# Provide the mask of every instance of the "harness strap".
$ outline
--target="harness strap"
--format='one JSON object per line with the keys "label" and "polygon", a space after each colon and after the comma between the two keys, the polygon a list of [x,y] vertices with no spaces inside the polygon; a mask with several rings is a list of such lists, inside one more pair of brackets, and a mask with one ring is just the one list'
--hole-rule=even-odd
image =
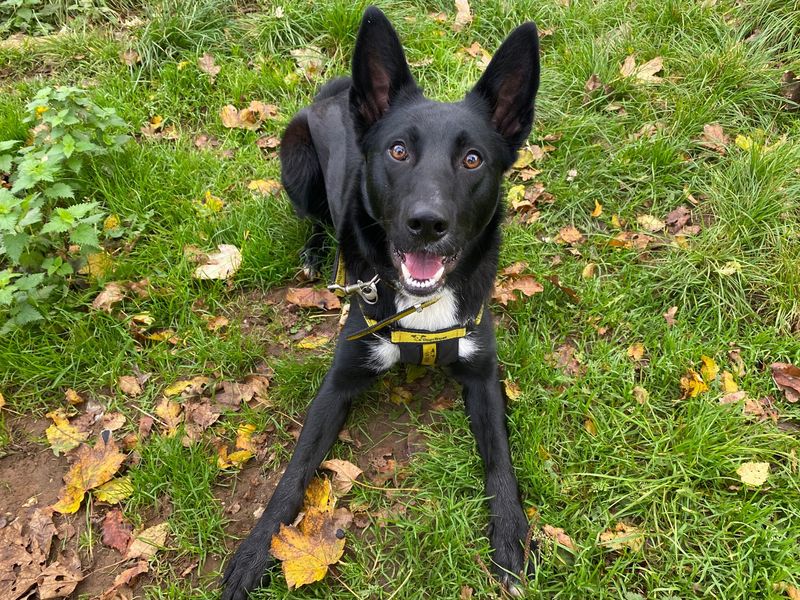
{"label": "harness strap", "polygon": [[366,328],[347,337],[347,341],[354,341],[381,330],[392,324],[413,313],[418,312],[439,301],[440,297],[435,298],[422,302],[416,304],[408,308],[378,322],[374,322]]}

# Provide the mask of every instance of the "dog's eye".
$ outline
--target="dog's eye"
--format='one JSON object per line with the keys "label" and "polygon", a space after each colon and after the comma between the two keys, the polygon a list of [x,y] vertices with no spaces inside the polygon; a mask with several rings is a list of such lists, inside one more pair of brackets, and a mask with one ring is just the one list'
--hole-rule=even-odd
{"label": "dog's eye", "polygon": [[389,149],[389,152],[392,158],[398,161],[405,161],[408,157],[408,152],[404,144],[397,142],[392,145]]}
{"label": "dog's eye", "polygon": [[467,153],[462,162],[464,167],[471,170],[477,168],[482,165],[483,160],[481,156],[475,151],[471,151]]}

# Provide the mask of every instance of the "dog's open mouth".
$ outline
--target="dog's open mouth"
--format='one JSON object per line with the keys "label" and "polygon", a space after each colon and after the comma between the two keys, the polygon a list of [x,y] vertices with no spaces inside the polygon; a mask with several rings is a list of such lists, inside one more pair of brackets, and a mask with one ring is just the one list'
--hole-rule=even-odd
{"label": "dog's open mouth", "polygon": [[455,265],[458,255],[445,256],[426,252],[406,252],[396,251],[394,255],[395,265],[398,269],[400,282],[406,291],[414,295],[421,296],[430,295],[439,289],[444,283],[446,274],[450,272]]}

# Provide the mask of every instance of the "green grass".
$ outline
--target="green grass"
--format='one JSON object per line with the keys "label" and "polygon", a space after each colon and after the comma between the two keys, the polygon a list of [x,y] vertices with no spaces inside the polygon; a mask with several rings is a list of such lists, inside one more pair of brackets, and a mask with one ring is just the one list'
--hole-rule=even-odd
{"label": "green grass", "polygon": [[[564,528],[579,550],[565,554],[545,544],[537,575],[528,587],[528,598],[668,599],[673,598],[776,599],[775,582],[800,583],[800,482],[797,471],[799,406],[786,403],[769,376],[770,362],[800,362],[800,178],[800,122],[797,111],[784,110],[779,85],[783,70],[800,71],[800,6],[794,1],[611,0],[583,2],[485,0],[473,3],[474,22],[458,34],[428,13],[454,14],[451,2],[406,0],[382,6],[399,29],[412,65],[415,76],[434,99],[457,100],[481,74],[478,64],[458,51],[476,41],[492,52],[513,26],[529,18],[550,34],[542,38],[543,72],[532,144],[559,134],[537,177],[556,198],[533,224],[507,223],[502,263],[525,260],[536,276],[556,275],[581,298],[577,303],[545,281],[545,292],[500,310],[499,353],[507,374],[522,387],[522,396],[508,407],[512,449],[525,507],[535,510],[537,524]],[[99,281],[79,282],[41,326],[0,339],[0,387],[11,410],[39,415],[60,404],[68,386],[89,394],[111,389],[111,402],[135,424],[139,414],[130,404],[151,412],[164,385],[195,374],[232,379],[248,374],[264,359],[275,372],[270,393],[274,407],[225,416],[216,434],[232,442],[238,422],[255,423],[259,431],[275,427],[276,458],[263,469],[270,474],[287,455],[289,418],[300,420],[331,359],[330,344],[318,352],[266,351],[287,336],[279,307],[257,307],[270,289],[293,282],[307,226],[294,219],[286,196],[258,198],[246,190],[249,180],[278,178],[280,165],[254,145],[261,135],[279,135],[295,110],[309,102],[318,83],[297,74],[290,50],[315,45],[326,55],[325,77],[346,74],[364,2],[284,2],[282,16],[271,3],[152,0],[139,6],[109,2],[112,11],[24,49],[0,48],[0,139],[24,139],[23,104],[44,84],[88,85],[96,102],[116,109],[136,133],[151,116],[161,115],[180,132],[177,141],[136,140],[109,170],[84,173],[92,198],[142,231],[114,256],[114,270]],[[434,425],[421,425],[429,450],[415,458],[403,486],[420,490],[391,498],[379,491],[356,487],[349,498],[374,512],[401,503],[406,513],[348,536],[346,555],[323,582],[289,593],[281,577],[253,598],[458,598],[463,584],[481,598],[499,594],[473,557],[489,562],[481,465],[459,404]],[[231,479],[218,474],[209,444],[189,448],[154,436],[140,448],[141,462],[130,470],[137,490],[125,513],[138,520],[166,502],[176,554],[225,557],[224,513],[211,492]],[[697,398],[682,399],[678,380],[706,354],[731,371],[728,350],[739,346],[747,370],[737,383],[754,398],[774,396],[781,426],[745,417],[740,406],[721,406],[719,385]],[[182,340],[178,346],[134,338],[127,320],[87,308],[106,281],[148,278],[153,288],[147,299],[127,299],[120,307],[127,316],[148,311],[156,329],[173,328]],[[661,218],[691,197],[693,220],[702,230],[679,245],[662,235],[645,252],[608,245],[619,232],[612,215],[636,231],[636,216],[648,214]],[[245,258],[233,286],[194,280],[182,250],[190,243],[208,251],[221,243],[236,244]],[[168,559],[158,558],[147,599],[216,598],[212,581],[183,581]],[[281,115],[258,132],[224,129],[217,114],[226,103],[242,107],[255,99],[279,105]],[[646,532],[643,551],[612,552],[597,543],[600,534],[622,520]],[[619,75],[620,64],[632,53],[639,64],[663,56],[663,83],[643,86]],[[741,134],[754,142],[748,151],[732,143],[722,155],[698,144],[704,124],[720,123],[732,140]],[[143,397],[131,402],[113,390],[117,376],[130,374],[133,366],[154,374]],[[769,461],[771,476],[763,488],[742,488],[735,470],[746,461]],[[569,339],[576,346],[583,373],[567,377],[548,356]],[[197,216],[193,203],[208,190],[224,199],[224,212],[209,218]],[[575,225],[588,239],[575,255],[553,239],[567,225]],[[227,315],[233,322],[223,336],[207,330],[201,313]],[[213,85],[195,61],[209,51],[222,69]],[[645,344],[647,363],[636,366],[625,353],[631,343]],[[202,132],[219,138],[218,149],[199,151],[192,141]],[[351,421],[387,418],[368,409],[371,401],[388,394],[383,387],[363,403],[367,414]],[[583,85],[594,73],[609,87],[586,95]],[[117,55],[136,48],[143,62],[129,68]],[[639,405],[631,392],[636,385],[648,389],[649,401]],[[587,280],[580,275],[588,262],[597,263],[598,276]],[[0,416],[0,444],[7,445],[9,419]],[[661,315],[672,306],[679,307],[672,328]],[[121,28],[129,16],[143,19],[137,27]],[[295,328],[319,323],[305,313]],[[335,454],[350,459],[350,448],[339,444]],[[601,217],[590,216],[596,200],[604,206]],[[647,125],[658,128],[652,136],[636,136]]]}

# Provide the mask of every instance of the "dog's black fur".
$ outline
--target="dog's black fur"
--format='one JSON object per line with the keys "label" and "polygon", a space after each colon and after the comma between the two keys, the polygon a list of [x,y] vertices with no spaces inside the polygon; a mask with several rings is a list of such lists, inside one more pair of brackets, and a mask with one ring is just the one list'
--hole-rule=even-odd
{"label": "dog's black fur", "polygon": [[[473,323],[490,296],[497,267],[501,224],[504,217],[501,181],[530,132],[539,77],[538,31],[528,22],[510,33],[479,81],[461,102],[446,104],[425,99],[411,75],[399,39],[385,15],[374,7],[366,10],[358,35],[350,78],[337,79],[324,86],[312,105],[300,111],[285,130],[281,150],[283,184],[299,215],[314,219],[314,231],[303,254],[309,272],[318,269],[325,225],[333,225],[350,282],[381,276],[375,306],[354,301],[336,348],[333,363],[309,409],[294,455],[258,523],[239,547],[225,571],[223,600],[245,600],[248,591],[260,586],[266,570],[274,561],[267,550],[281,523],[291,523],[301,507],[305,489],[344,424],[352,401],[389,367],[392,360],[376,360],[377,334],[349,342],[346,337],[365,327],[365,315],[380,321],[424,296],[451,293],[452,314],[443,316],[456,324]],[[489,537],[493,548],[493,561],[503,582],[511,586],[524,567],[524,542],[528,528],[511,462],[506,427],[504,399],[499,382],[492,318],[483,318],[468,335],[474,345],[447,368],[462,386],[466,409],[486,471],[486,490],[490,507]],[[445,274],[416,295],[400,266],[422,255],[440,260]]]}

